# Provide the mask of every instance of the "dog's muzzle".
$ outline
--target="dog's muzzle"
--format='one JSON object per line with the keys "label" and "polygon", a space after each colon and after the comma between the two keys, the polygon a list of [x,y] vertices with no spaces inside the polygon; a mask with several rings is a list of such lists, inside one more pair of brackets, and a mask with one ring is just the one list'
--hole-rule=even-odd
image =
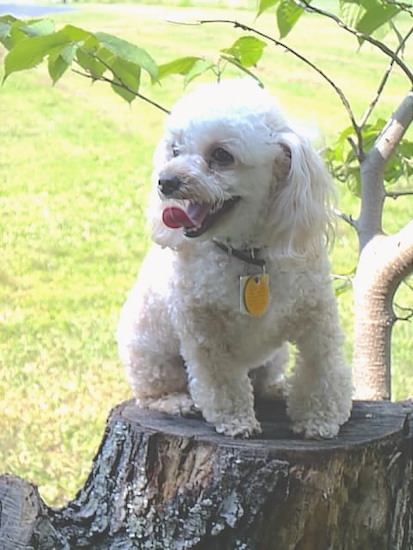
{"label": "dog's muzzle", "polygon": [[240,199],[238,196],[225,201],[220,204],[186,202],[187,204],[167,206],[163,209],[162,216],[163,223],[170,229],[177,229],[182,228],[185,236],[192,238],[199,237],[212,227],[219,219],[230,211]]}

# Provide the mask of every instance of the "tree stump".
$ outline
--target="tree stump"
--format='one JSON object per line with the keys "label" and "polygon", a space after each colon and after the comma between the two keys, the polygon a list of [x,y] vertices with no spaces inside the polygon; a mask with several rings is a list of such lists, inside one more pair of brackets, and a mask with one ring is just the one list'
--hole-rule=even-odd
{"label": "tree stump", "polygon": [[412,403],[355,402],[351,418],[335,440],[311,441],[300,439],[292,434],[283,403],[262,403],[257,408],[257,414],[262,423],[263,433],[258,439],[236,440],[219,435],[200,418],[181,418],[139,409],[130,400],[112,409],[101,445],[94,460],[89,478],[74,500],[61,509],[49,508],[41,499],[35,486],[8,474],[0,476],[0,550],[53,549],[230,550],[377,550],[392,549],[409,550],[413,549],[412,488]]}

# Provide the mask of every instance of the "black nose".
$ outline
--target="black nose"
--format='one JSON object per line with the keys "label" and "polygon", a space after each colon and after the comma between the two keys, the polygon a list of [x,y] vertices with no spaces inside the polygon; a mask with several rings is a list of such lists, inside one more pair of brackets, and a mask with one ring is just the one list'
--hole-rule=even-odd
{"label": "black nose", "polygon": [[172,196],[182,185],[182,181],[179,177],[176,176],[172,177],[161,177],[158,182],[158,187],[164,196]]}

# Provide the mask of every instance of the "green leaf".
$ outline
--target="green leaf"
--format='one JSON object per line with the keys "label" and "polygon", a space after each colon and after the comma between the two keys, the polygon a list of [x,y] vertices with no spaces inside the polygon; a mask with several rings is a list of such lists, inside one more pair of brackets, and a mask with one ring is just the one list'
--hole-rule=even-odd
{"label": "green leaf", "polygon": [[407,185],[410,182],[413,175],[413,164],[412,162],[413,142],[404,137],[399,144],[395,153],[386,166],[384,177],[387,185],[392,185],[396,184],[399,188],[403,179]]}
{"label": "green leaf", "polygon": [[49,54],[48,63],[48,71],[54,85],[58,81],[70,65],[59,55],[63,47],[58,47],[56,53]]}
{"label": "green leaf", "polygon": [[77,44],[71,44],[65,47],[64,47],[60,55],[65,62],[69,65],[71,65],[74,60],[76,56],[77,48],[78,48]]}
{"label": "green leaf", "polygon": [[338,140],[338,141],[342,142],[352,135],[354,134],[354,127],[351,125],[347,127],[340,133]]}
{"label": "green leaf", "polygon": [[94,78],[99,78],[105,71],[116,56],[116,55],[103,46],[94,35],[89,35],[78,50],[78,60],[83,68],[87,70]]}
{"label": "green leaf", "polygon": [[0,41],[3,41],[3,39],[8,37],[10,34],[11,24],[8,23],[3,21],[0,18]]}
{"label": "green leaf", "polygon": [[243,36],[235,41],[233,45],[230,48],[222,49],[221,52],[228,54],[236,59],[242,67],[248,67],[255,66],[261,57],[266,46],[266,43],[252,36]]}
{"label": "green leaf", "polygon": [[24,21],[16,18],[10,15],[6,15],[4,16],[0,16],[0,39],[11,36],[11,32],[18,29],[20,31],[21,38],[32,37],[45,35],[53,33],[55,29],[54,23],[50,20],[46,19],[33,19]]}
{"label": "green leaf", "polygon": [[11,28],[13,24],[13,23],[18,20],[14,17],[10,15],[3,15],[5,16],[0,16],[0,42],[7,48],[7,44],[9,37],[10,39],[11,32]]}
{"label": "green leaf", "polygon": [[0,40],[5,47],[9,50],[15,46],[19,42],[27,38],[26,34],[19,29],[23,24],[23,22],[14,18],[9,20],[7,24],[6,18],[2,18],[4,26],[2,36],[0,36]]}
{"label": "green leaf", "polygon": [[105,47],[103,46],[99,46],[95,54],[97,59],[102,62],[102,63],[108,67],[110,67],[110,65],[117,56]]}
{"label": "green leaf", "polygon": [[186,75],[192,70],[194,66],[198,61],[202,61],[202,58],[191,56],[174,59],[170,62],[163,64],[158,67],[158,79],[160,80],[164,78],[173,74]]}
{"label": "green leaf", "polygon": [[[389,31],[384,26],[388,24],[401,10],[397,5],[389,2],[384,2],[381,0],[340,0],[340,14],[344,21],[349,25],[361,32],[368,35],[372,35],[380,29],[386,34]],[[363,39],[359,39],[360,44],[363,43]]]}
{"label": "green leaf", "polygon": [[69,64],[64,61],[59,55],[54,61],[49,60],[48,67],[48,71],[51,78],[54,84],[59,80],[69,67]]}
{"label": "green leaf", "polygon": [[358,0],[339,0],[339,14],[343,21],[350,26],[355,27],[365,11],[363,7]]}
{"label": "green leaf", "polygon": [[[356,195],[360,195],[360,166],[354,151],[347,139],[351,136],[354,136],[354,130],[351,126],[342,131],[335,143],[326,151],[326,160],[333,175],[341,181],[345,182],[350,190]],[[413,175],[413,164],[411,161],[413,149],[413,143],[404,138],[400,142],[395,153],[385,166],[384,178],[387,185],[398,184],[403,177],[407,182]],[[362,135],[364,148],[367,152],[372,149],[386,124],[385,119],[379,118],[375,121],[365,125],[362,129]]]}
{"label": "green leaf", "polygon": [[77,60],[79,64],[93,79],[97,79],[101,77],[107,69],[107,68],[102,62],[97,59],[93,53],[91,53],[82,47],[78,47],[76,55]]}
{"label": "green leaf", "polygon": [[55,30],[55,26],[52,20],[46,19],[37,19],[28,22],[20,27],[21,31],[23,31],[26,35],[30,37],[41,36],[52,34]]}
{"label": "green leaf", "polygon": [[103,32],[100,32],[93,34],[103,46],[116,55],[125,60],[136,64],[146,70],[153,79],[157,79],[158,71],[157,66],[153,59],[146,51],[131,43],[119,38]]}
{"label": "green leaf", "polygon": [[291,30],[297,22],[305,10],[301,7],[296,4],[293,0],[281,0],[276,12],[277,18],[277,23],[280,35],[280,39],[281,38],[285,37]]}
{"label": "green leaf", "polygon": [[366,2],[367,7],[366,11],[356,24],[356,29],[365,34],[371,35],[378,29],[391,20],[400,10],[397,6],[383,3],[379,1],[374,0],[372,1]]}
{"label": "green leaf", "polygon": [[140,83],[140,76],[141,70],[140,66],[125,60],[119,57],[115,57],[110,67],[114,77],[115,82],[126,85],[127,91],[138,92]]}
{"label": "green leaf", "polygon": [[10,50],[19,42],[27,38],[52,34],[55,29],[54,23],[50,20],[44,19],[34,19],[26,21],[20,20],[10,16],[4,16],[0,18],[0,41],[4,44],[6,48]]}
{"label": "green leaf", "polygon": [[387,163],[385,167],[384,179],[385,179],[387,183],[392,184],[399,179],[399,177],[402,171],[402,158],[398,155],[394,155]]}
{"label": "green leaf", "polygon": [[186,86],[193,80],[211,68],[216,65],[212,61],[206,60],[202,58],[193,56],[184,57],[175,59],[170,62],[163,64],[158,67],[158,79],[161,80],[166,77],[175,74],[185,76],[184,85]]}
{"label": "green leaf", "polygon": [[69,39],[61,33],[54,33],[54,34],[29,38],[20,41],[9,51],[4,60],[4,67],[5,69],[4,80],[12,73],[16,71],[32,68],[39,64],[55,47],[69,42]]}
{"label": "green leaf", "polygon": [[115,84],[111,84],[113,91],[129,103],[130,103],[136,98],[136,94],[133,93],[129,91],[122,86],[122,83],[115,79]]}
{"label": "green leaf", "polygon": [[66,45],[64,44],[57,47],[49,53],[48,62],[48,71],[54,85],[58,81],[70,66],[75,58],[76,57],[77,45],[73,44]]}
{"label": "green leaf", "polygon": [[261,14],[268,10],[272,7],[279,3],[280,0],[260,0],[258,7],[257,13],[256,17],[258,18]]}
{"label": "green leaf", "polygon": [[11,24],[19,19],[17,19],[17,18],[12,15],[8,14],[4,15],[1,15],[0,18],[0,22]]}
{"label": "green leaf", "polygon": [[256,80],[260,87],[264,88],[264,86],[261,80],[252,72],[246,67],[240,64],[240,63],[236,58],[228,56],[222,55],[221,54],[222,59],[233,65],[238,69],[252,78]]}
{"label": "green leaf", "polygon": [[71,25],[67,25],[58,31],[68,37],[71,41],[75,42],[79,42],[89,40],[93,37],[92,33],[81,28]]}
{"label": "green leaf", "polygon": [[192,81],[196,78],[212,68],[216,64],[211,61],[205,60],[200,58],[193,66],[190,71],[186,75],[184,81],[184,86],[186,86]]}

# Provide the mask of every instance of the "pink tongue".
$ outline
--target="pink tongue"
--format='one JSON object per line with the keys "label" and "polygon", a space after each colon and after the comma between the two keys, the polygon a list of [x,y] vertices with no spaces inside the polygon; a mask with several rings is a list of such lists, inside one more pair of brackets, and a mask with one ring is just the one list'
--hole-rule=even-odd
{"label": "pink tongue", "polygon": [[190,228],[199,228],[211,209],[211,205],[206,203],[201,204],[190,204],[186,212],[183,208],[175,206],[166,207],[163,211],[162,216],[163,223],[169,228],[176,229],[181,227]]}
{"label": "pink tongue", "polygon": [[164,223],[168,228],[175,229],[182,227],[192,227],[193,223],[186,212],[186,211],[179,207],[173,206],[171,207],[167,207],[163,210],[162,217]]}

